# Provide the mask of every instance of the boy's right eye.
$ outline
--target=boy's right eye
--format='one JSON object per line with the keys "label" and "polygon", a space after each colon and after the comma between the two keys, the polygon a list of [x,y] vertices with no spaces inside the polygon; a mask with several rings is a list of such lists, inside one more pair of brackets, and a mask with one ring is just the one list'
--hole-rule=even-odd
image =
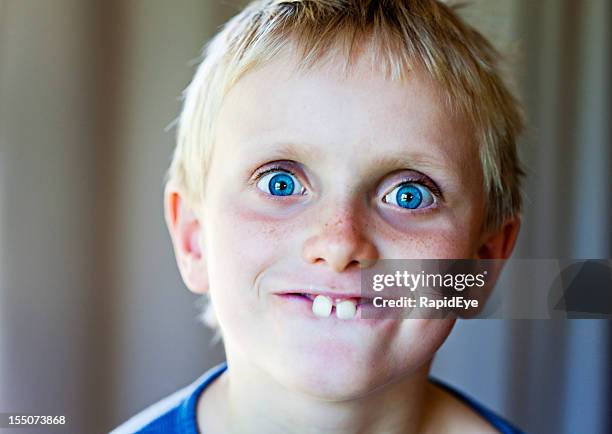
{"label": "boy's right eye", "polygon": [[305,194],[305,189],[299,181],[296,176],[289,172],[284,170],[273,169],[260,175],[256,185],[261,190],[273,196],[282,196],[301,195]]}

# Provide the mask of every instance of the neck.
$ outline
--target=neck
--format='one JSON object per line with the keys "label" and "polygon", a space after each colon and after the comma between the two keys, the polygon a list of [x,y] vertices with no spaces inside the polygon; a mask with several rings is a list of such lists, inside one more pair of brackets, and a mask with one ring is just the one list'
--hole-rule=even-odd
{"label": "neck", "polygon": [[252,434],[264,432],[272,434],[307,433],[345,434],[377,432],[392,434],[422,432],[426,421],[425,416],[429,400],[428,376],[431,362],[427,363],[412,374],[390,384],[385,385],[365,395],[349,399],[330,401],[282,386],[267,373],[240,357],[228,352],[228,371],[210,386],[211,390],[208,399],[202,399],[199,414],[203,432],[213,433],[218,432]]}

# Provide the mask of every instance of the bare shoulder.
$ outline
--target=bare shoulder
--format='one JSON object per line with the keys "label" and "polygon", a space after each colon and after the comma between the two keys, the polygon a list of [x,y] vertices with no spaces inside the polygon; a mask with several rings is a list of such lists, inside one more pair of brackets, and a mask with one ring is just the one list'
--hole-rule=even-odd
{"label": "bare shoulder", "polygon": [[433,384],[429,383],[429,401],[430,403],[426,418],[428,420],[426,434],[440,433],[459,434],[467,433],[474,434],[498,434],[499,432],[484,418],[465,403],[458,398],[447,391]]}

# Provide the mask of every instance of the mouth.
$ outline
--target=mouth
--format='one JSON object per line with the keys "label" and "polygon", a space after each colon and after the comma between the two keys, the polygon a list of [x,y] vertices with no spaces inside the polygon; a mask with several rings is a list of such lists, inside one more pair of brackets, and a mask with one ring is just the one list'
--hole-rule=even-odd
{"label": "mouth", "polygon": [[311,311],[314,316],[321,318],[327,318],[334,315],[341,320],[348,320],[355,319],[362,308],[368,305],[372,304],[372,299],[355,294],[341,294],[330,291],[322,292],[312,291],[306,292],[292,291],[275,294],[287,299],[309,305]]}

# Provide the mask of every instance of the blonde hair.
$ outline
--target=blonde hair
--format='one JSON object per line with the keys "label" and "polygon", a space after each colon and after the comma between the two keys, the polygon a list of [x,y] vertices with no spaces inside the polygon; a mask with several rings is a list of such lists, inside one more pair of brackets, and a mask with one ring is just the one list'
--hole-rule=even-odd
{"label": "blonde hair", "polygon": [[487,205],[485,221],[488,228],[499,228],[507,219],[519,214],[521,207],[520,181],[523,175],[515,144],[524,124],[520,106],[502,79],[499,53],[481,34],[462,20],[450,6],[435,0],[255,0],[228,22],[204,49],[203,59],[192,81],[184,93],[184,105],[178,121],[177,144],[168,175],[182,187],[189,198],[196,201],[202,198],[214,133],[215,119],[225,95],[236,81],[246,73],[270,60],[284,49],[296,48],[303,68],[311,67],[324,57],[342,52],[346,71],[354,61],[359,44],[366,41],[372,46],[371,62],[387,77],[393,80],[403,79],[412,68],[419,67],[440,85],[448,108],[463,115],[472,125],[482,164]]}

